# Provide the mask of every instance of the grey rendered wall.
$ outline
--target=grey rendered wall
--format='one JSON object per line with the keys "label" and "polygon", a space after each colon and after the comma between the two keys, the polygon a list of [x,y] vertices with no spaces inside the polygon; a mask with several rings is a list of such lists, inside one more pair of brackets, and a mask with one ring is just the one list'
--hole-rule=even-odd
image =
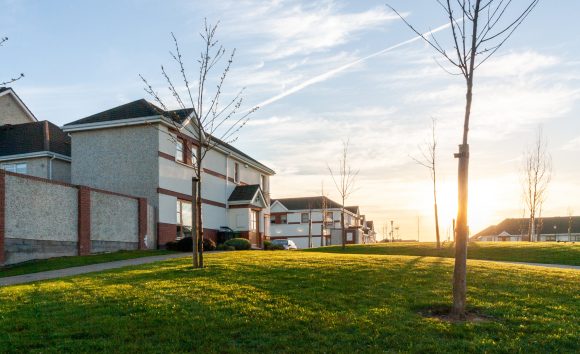
{"label": "grey rendered wall", "polygon": [[67,183],[71,183],[71,163],[69,162],[56,159],[52,159],[52,179],[54,180],[61,181]]}
{"label": "grey rendered wall", "polygon": [[6,174],[5,179],[5,238],[6,264],[16,263],[32,259],[71,255],[77,255],[78,209],[78,188],[42,182]]}
{"label": "grey rendered wall", "polygon": [[138,202],[136,199],[108,194],[95,191],[91,191],[91,253],[107,252],[121,250],[133,250],[138,249],[139,236],[138,223]]}
{"label": "grey rendered wall", "polygon": [[[146,197],[150,206],[154,208],[158,208],[157,188],[159,184],[158,164],[159,134],[155,125],[143,125],[77,132],[71,132],[71,155],[73,162],[71,168],[71,183],[92,187],[140,197]],[[154,216],[148,224],[150,229],[147,233],[149,244],[154,248],[156,233]]]}

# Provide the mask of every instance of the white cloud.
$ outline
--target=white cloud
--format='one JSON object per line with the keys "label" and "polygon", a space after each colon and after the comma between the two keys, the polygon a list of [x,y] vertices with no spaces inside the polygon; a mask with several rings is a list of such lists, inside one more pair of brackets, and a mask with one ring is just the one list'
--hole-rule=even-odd
{"label": "white cloud", "polygon": [[569,141],[563,145],[561,149],[564,150],[572,151],[576,151],[580,150],[580,136],[575,138],[574,138]]}

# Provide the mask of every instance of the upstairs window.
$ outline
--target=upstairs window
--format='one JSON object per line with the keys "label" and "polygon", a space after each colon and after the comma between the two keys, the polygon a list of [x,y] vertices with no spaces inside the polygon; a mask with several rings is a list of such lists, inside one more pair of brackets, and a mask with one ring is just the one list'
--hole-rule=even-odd
{"label": "upstairs window", "polygon": [[196,165],[197,147],[195,145],[191,145],[190,154],[191,152],[191,164],[192,166],[196,166]]}
{"label": "upstairs window", "polygon": [[276,217],[275,215],[271,215],[270,218],[270,223],[272,224],[276,224]]}
{"label": "upstairs window", "polygon": [[333,221],[333,213],[331,212],[326,212],[325,222],[328,223],[332,223]]}
{"label": "upstairs window", "polygon": [[11,163],[9,164],[4,164],[0,166],[3,170],[10,172],[12,172],[22,174],[27,174],[27,163]]}
{"label": "upstairs window", "polygon": [[309,214],[307,213],[301,213],[301,223],[309,223]]}
{"label": "upstairs window", "polygon": [[183,139],[179,138],[177,138],[175,160],[179,162],[185,162],[184,149],[185,144]]}
{"label": "upstairs window", "polygon": [[239,163],[235,162],[234,165],[234,181],[235,183],[239,183],[240,181],[240,176]]}
{"label": "upstairs window", "polygon": [[280,216],[280,223],[283,224],[287,224],[287,214],[284,214]]}

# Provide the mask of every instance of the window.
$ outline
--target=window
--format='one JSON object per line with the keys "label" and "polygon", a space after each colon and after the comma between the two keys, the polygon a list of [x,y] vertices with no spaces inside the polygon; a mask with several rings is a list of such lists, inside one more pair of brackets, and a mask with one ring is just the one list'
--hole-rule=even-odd
{"label": "window", "polygon": [[307,213],[301,213],[301,223],[309,223],[309,214]]}
{"label": "window", "polygon": [[191,153],[191,164],[192,166],[196,166],[197,146],[196,148],[196,146],[192,144],[191,147],[190,151]]}
{"label": "window", "polygon": [[12,163],[8,164],[5,164],[1,165],[1,168],[9,172],[19,173],[22,174],[26,174],[27,172],[27,163]]}
{"label": "window", "polygon": [[238,183],[240,180],[240,174],[239,167],[239,163],[235,162],[234,165],[234,182]]}
{"label": "window", "polygon": [[177,232],[176,239],[181,239],[185,237],[192,237],[192,203],[188,201],[181,200],[177,200],[177,207],[176,211],[177,219],[176,217]]}
{"label": "window", "polygon": [[181,162],[185,162],[184,149],[185,143],[184,145],[184,140],[180,138],[177,138],[175,160]]}
{"label": "window", "polygon": [[250,212],[250,230],[248,231],[257,231],[257,212],[256,212],[252,210]]}
{"label": "window", "polygon": [[328,223],[332,223],[333,221],[333,213],[329,211],[326,212],[325,222]]}
{"label": "window", "polygon": [[284,215],[280,215],[280,223],[283,224],[287,224],[287,214],[282,214]]}
{"label": "window", "polygon": [[271,215],[270,218],[270,222],[271,224],[275,224],[276,222],[276,217],[275,215]]}

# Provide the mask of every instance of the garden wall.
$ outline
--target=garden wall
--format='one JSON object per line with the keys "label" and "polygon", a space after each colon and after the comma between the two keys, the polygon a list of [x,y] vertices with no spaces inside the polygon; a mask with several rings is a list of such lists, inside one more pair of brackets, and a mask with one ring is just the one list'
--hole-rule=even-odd
{"label": "garden wall", "polygon": [[135,249],[144,249],[148,215],[146,199],[75,185],[24,175],[7,172],[0,170],[0,266],[36,259]]}

